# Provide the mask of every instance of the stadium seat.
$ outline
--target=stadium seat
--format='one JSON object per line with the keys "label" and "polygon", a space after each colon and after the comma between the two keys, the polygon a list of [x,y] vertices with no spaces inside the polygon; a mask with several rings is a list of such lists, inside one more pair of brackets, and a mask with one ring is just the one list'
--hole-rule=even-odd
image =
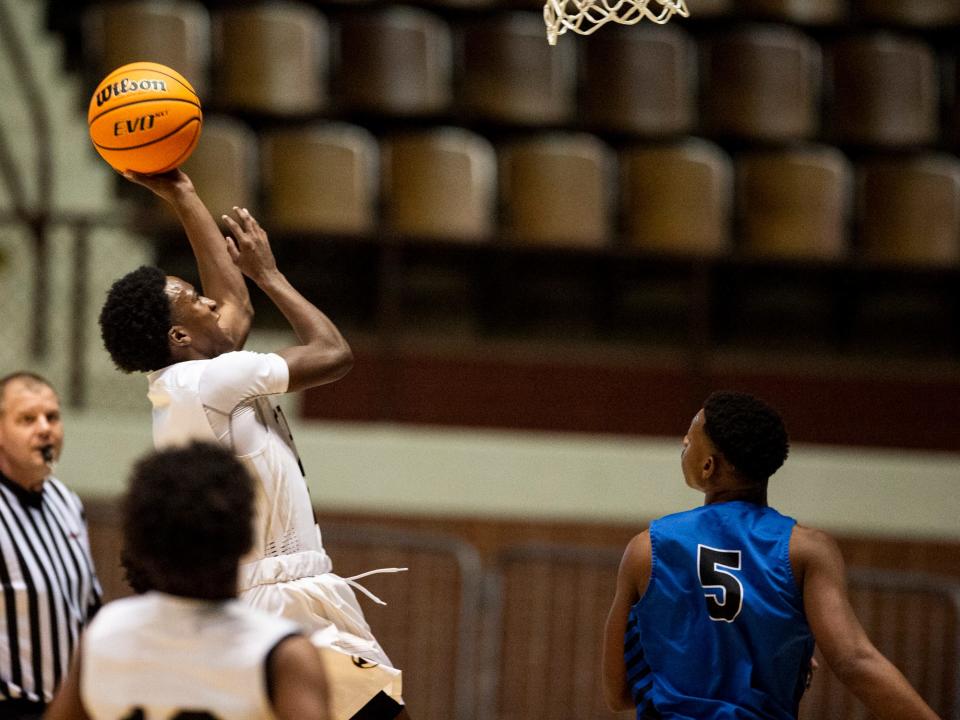
{"label": "stadium seat", "polygon": [[739,6],[742,12],[754,17],[773,20],[780,20],[794,23],[816,25],[834,23],[844,18],[847,13],[847,4],[845,0],[742,0]]}
{"label": "stadium seat", "polygon": [[612,180],[615,159],[610,149],[595,136],[584,134],[549,134],[518,141],[502,147],[499,154],[500,170],[500,194],[504,217],[504,231],[507,238],[521,243],[585,246],[601,246],[608,243],[611,229],[611,199],[615,197]]}
{"label": "stadium seat", "polygon": [[571,119],[575,105],[576,75],[577,69],[576,46],[573,42],[560,43],[552,47],[545,41],[545,29],[542,14],[515,12],[497,15],[482,20],[468,21],[463,25],[462,54],[459,103],[464,114],[486,120],[533,125],[562,124]]}
{"label": "stadium seat", "polygon": [[451,99],[451,41],[449,28],[443,19],[424,10],[408,7],[395,6],[373,12],[344,15],[338,24],[337,84],[334,92],[344,110],[402,116],[430,115],[446,111]]}
{"label": "stadium seat", "polygon": [[821,67],[821,53],[818,44],[797,29],[778,26],[757,26],[717,36],[707,45],[703,94],[704,125],[711,134],[761,141],[788,141],[808,138],[818,131]]}
{"label": "stadium seat", "polygon": [[729,14],[735,10],[735,4],[734,0],[696,0],[695,11],[698,17],[704,18],[724,16]]}
{"label": "stadium seat", "polygon": [[460,128],[446,127],[423,132],[393,136],[382,143],[384,212],[386,228],[401,236],[470,241],[486,240],[492,236],[496,198],[496,154],[493,147],[486,139]]}
{"label": "stadium seat", "polygon": [[[259,212],[258,196],[259,182],[259,143],[257,135],[250,127],[237,118],[221,114],[208,114],[204,119],[202,139],[183,166],[204,202],[218,221],[225,214],[231,214],[234,206],[247,208],[257,216]],[[165,231],[179,230],[181,225],[168,203],[154,197],[152,201],[141,206],[137,217],[144,227],[161,229]]]}
{"label": "stadium seat", "polygon": [[498,4],[496,0],[423,0],[423,5],[427,5],[438,8],[441,13],[448,9],[456,10],[460,9],[473,10],[478,10],[490,7]]}
{"label": "stadium seat", "polygon": [[960,149],[960,56],[956,56],[948,63],[949,83],[952,89],[944,127],[945,141],[955,149]]}
{"label": "stadium seat", "polygon": [[163,64],[175,69],[188,80],[200,96],[204,97],[210,85],[208,76],[211,50],[211,26],[209,13],[202,3],[189,0],[178,0],[162,3],[146,0],[139,0],[132,2],[91,4],[84,11],[82,23],[85,60],[98,79],[119,66],[132,62],[147,60]]}
{"label": "stadium seat", "polygon": [[689,140],[675,145],[635,148],[621,152],[622,176],[622,208],[627,242],[640,249],[679,255],[712,256],[726,253],[730,243],[733,173],[731,160],[724,151],[712,143],[702,140]]}
{"label": "stadium seat", "polygon": [[665,26],[611,27],[587,38],[584,44],[584,79],[581,96],[581,105],[585,122],[598,129],[624,132],[653,137],[689,132],[694,127],[696,108],[696,43],[677,23]]}
{"label": "stadium seat", "polygon": [[892,158],[864,161],[859,170],[859,253],[865,260],[887,264],[942,266],[955,266],[960,263],[960,158],[943,154],[925,154],[912,158]]}
{"label": "stadium seat", "polygon": [[281,231],[354,235],[369,232],[376,224],[377,200],[377,171],[379,150],[376,139],[362,127],[338,123],[316,123],[299,128],[279,128],[265,133],[262,140],[262,174],[267,214],[271,228]]}
{"label": "stadium seat", "polygon": [[854,145],[888,147],[925,145],[934,141],[938,131],[939,98],[937,61],[933,49],[921,40],[881,33],[841,40],[832,49],[830,56],[832,90],[829,102],[833,136],[836,142]]}
{"label": "stadium seat", "polygon": [[768,258],[793,258],[835,260],[846,256],[849,246],[848,227],[852,203],[853,171],[847,159],[838,149],[822,146],[810,146],[788,150],[746,153],[736,159],[738,235],[744,255]]}
{"label": "stadium seat", "polygon": [[326,19],[312,6],[301,3],[284,3],[222,8],[214,14],[214,48],[217,97],[222,106],[232,111],[269,116],[292,117],[310,115],[325,105],[327,94],[327,70],[329,62],[329,32]]}
{"label": "stadium seat", "polygon": [[190,176],[201,197],[216,219],[230,212],[234,206],[247,208],[254,212],[258,209],[259,170],[259,142],[256,133],[246,124],[234,117],[223,115],[213,115],[205,118],[201,141],[183,167]]}
{"label": "stadium seat", "polygon": [[960,3],[955,0],[913,0],[906,2],[899,0],[853,0],[859,18],[873,22],[879,22],[908,27],[929,28],[955,25],[960,24]]}

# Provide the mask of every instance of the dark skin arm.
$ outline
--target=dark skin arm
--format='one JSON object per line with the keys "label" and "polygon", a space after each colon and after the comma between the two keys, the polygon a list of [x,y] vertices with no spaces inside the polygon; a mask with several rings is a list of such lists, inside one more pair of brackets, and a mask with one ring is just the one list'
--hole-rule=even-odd
{"label": "dark skin arm", "polygon": [[633,538],[627,546],[619,567],[616,592],[605,626],[602,659],[602,671],[604,695],[608,707],[615,712],[635,709],[635,704],[627,684],[624,656],[624,638],[630,609],[646,590],[651,575],[652,555],[649,532],[644,531]]}
{"label": "dark skin arm", "polygon": [[326,720],[330,718],[326,678],[322,665],[322,660],[314,647],[305,637],[295,636],[286,639],[279,644],[270,657],[271,675],[273,679],[272,702],[274,713],[278,720]]}
{"label": "dark skin arm", "polygon": [[795,576],[803,589],[804,606],[807,618],[823,657],[837,676],[867,707],[877,720],[939,720],[937,716],[912,687],[899,670],[873,646],[855,615],[849,600],[843,558],[835,541],[825,533],[798,525],[794,528],[790,543],[790,556]]}
{"label": "dark skin arm", "polygon": [[234,349],[242,348],[250,331],[253,315],[253,309],[242,273],[230,259],[227,243],[210,213],[199,197],[189,177],[178,168],[166,173],[151,175],[128,172],[124,174],[127,179],[148,188],[172,207],[183,227],[195,256],[203,294],[216,302],[221,316],[220,325],[234,344]]}
{"label": "dark skin arm", "polygon": [[224,221],[231,231],[227,247],[233,264],[262,290],[287,319],[301,344],[277,352],[287,363],[289,370],[288,393],[332,382],[344,376],[352,366],[352,353],[348,344],[331,320],[297,291],[277,268],[266,233],[252,215],[245,211],[238,211],[235,218],[224,216]]}
{"label": "dark skin arm", "polygon": [[44,715],[44,720],[90,720],[80,700],[80,658],[81,654],[78,646],[70,665],[68,674],[57,691],[51,703],[47,708]]}

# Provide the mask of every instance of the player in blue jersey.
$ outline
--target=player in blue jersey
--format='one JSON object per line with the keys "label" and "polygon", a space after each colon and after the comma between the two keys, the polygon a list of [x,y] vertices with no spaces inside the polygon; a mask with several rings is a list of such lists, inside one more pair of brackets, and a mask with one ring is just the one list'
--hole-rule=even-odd
{"label": "player in blue jersey", "polygon": [[843,559],[835,541],[823,532],[801,526],[767,505],[767,482],[788,455],[788,437],[778,413],[763,402],[743,393],[719,392],[708,397],[683,439],[681,465],[686,484],[706,494],[703,507],[660,518],[629,542],[620,565],[616,592],[605,630],[603,661],[604,694],[612,711],[635,709],[639,720],[795,720],[810,673],[815,641],[836,675],[881,720],[938,720],[935,714],[900,673],[869,641],[848,600]]}

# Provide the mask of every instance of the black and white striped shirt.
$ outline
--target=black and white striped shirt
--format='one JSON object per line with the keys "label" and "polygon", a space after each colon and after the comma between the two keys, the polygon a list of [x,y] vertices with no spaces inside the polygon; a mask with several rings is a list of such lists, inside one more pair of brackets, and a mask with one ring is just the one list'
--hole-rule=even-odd
{"label": "black and white striped shirt", "polygon": [[17,699],[36,702],[49,702],[65,675],[82,628],[100,606],[101,590],[92,562],[82,505],[78,497],[55,478],[47,477],[40,493],[29,492],[0,474],[0,712],[5,700]]}

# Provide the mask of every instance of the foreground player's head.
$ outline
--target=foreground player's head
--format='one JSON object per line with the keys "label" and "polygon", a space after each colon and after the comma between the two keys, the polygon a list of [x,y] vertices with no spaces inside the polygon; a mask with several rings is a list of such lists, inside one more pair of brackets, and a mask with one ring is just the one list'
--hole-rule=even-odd
{"label": "foreground player's head", "polygon": [[123,503],[123,560],[131,586],[137,591],[156,590],[180,596],[211,600],[235,597],[238,561],[250,548],[253,542],[254,484],[244,468],[228,451],[209,443],[193,443],[185,447],[149,453],[135,465]]}
{"label": "foreground player's head", "polygon": [[233,349],[233,344],[219,325],[219,314],[216,302],[199,294],[189,282],[175,276],[169,276],[157,267],[141,266],[116,281],[110,289],[99,318],[103,342],[115,365],[124,372],[150,372],[184,360],[210,358]]}
{"label": "foreground player's head", "polygon": [[734,485],[750,485],[765,488],[768,480],[783,464],[789,452],[789,441],[782,419],[776,411],[764,402],[746,393],[719,391],[711,394],[693,420],[684,441],[682,466],[687,485],[704,491],[719,482],[728,482]]}

